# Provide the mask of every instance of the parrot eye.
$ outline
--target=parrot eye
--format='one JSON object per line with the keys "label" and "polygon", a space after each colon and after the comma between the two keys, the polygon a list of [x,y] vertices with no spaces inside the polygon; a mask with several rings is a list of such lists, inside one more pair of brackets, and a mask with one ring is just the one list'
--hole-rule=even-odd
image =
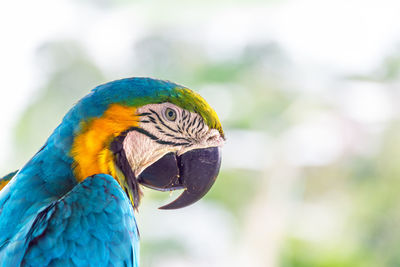
{"label": "parrot eye", "polygon": [[165,111],[165,117],[170,121],[175,121],[176,119],[176,111],[170,108],[167,108]]}

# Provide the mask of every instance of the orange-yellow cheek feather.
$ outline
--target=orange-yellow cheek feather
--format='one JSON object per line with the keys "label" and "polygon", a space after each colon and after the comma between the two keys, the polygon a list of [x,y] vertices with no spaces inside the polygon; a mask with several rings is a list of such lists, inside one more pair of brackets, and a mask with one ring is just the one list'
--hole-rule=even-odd
{"label": "orange-yellow cheek feather", "polygon": [[81,132],[75,137],[71,151],[71,155],[74,160],[74,173],[79,183],[86,178],[95,174],[103,173],[111,175],[116,178],[116,171],[113,159],[113,154],[109,148],[111,141],[125,131],[132,127],[137,127],[139,123],[139,119],[136,113],[136,108],[123,106],[118,104],[113,104],[105,111],[102,117],[94,118],[89,121],[82,123]]}
{"label": "orange-yellow cheek feather", "polygon": [[1,190],[8,184],[9,180],[7,181],[1,181],[0,184],[0,190]]}

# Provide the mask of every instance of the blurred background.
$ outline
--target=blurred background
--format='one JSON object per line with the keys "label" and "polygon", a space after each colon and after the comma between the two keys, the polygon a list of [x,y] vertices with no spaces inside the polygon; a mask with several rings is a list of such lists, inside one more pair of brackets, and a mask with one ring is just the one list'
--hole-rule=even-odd
{"label": "blurred background", "polygon": [[70,108],[96,85],[124,77],[145,76],[171,80],[198,91],[216,110],[222,121],[227,138],[220,176],[209,194],[201,201],[185,209],[174,211],[163,211],[156,209],[176,196],[147,190],[137,217],[141,234],[141,267],[218,266],[277,266],[288,267],[323,266],[400,266],[400,193],[400,105],[400,1],[318,0],[155,1],[102,0],[60,1],[43,0],[29,1],[3,1],[0,10],[0,70],[1,76],[0,99],[0,174],[5,174],[21,167],[42,145]]}

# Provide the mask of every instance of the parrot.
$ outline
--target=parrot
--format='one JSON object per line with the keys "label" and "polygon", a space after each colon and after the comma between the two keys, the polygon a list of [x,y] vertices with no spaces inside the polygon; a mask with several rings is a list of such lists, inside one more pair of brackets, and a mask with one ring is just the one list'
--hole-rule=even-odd
{"label": "parrot", "polygon": [[142,77],[134,77],[117,80],[100,85],[93,89],[70,109],[45,143],[24,166],[0,179],[0,266],[139,266],[139,233],[135,215],[143,196],[142,187],[163,191],[182,190],[177,199],[159,208],[166,210],[182,208],[197,202],[211,189],[219,173],[221,162],[221,152],[225,137],[220,121],[215,111],[199,94],[188,88],[169,81]]}

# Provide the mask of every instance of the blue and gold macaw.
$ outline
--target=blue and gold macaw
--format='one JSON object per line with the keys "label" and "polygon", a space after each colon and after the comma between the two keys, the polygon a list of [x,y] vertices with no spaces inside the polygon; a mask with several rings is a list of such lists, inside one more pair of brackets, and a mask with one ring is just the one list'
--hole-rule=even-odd
{"label": "blue and gold macaw", "polygon": [[218,116],[202,97],[189,89],[171,82],[146,78],[130,78],[107,83],[94,89],[70,110],[42,147],[24,167],[0,180],[0,260],[0,266],[138,266],[139,236],[134,215],[141,198],[140,184],[161,191],[183,189],[182,193],[175,201],[160,208],[171,209],[184,207],[195,202],[204,196],[212,186],[218,174],[221,160],[220,149],[224,142],[224,135]]}

